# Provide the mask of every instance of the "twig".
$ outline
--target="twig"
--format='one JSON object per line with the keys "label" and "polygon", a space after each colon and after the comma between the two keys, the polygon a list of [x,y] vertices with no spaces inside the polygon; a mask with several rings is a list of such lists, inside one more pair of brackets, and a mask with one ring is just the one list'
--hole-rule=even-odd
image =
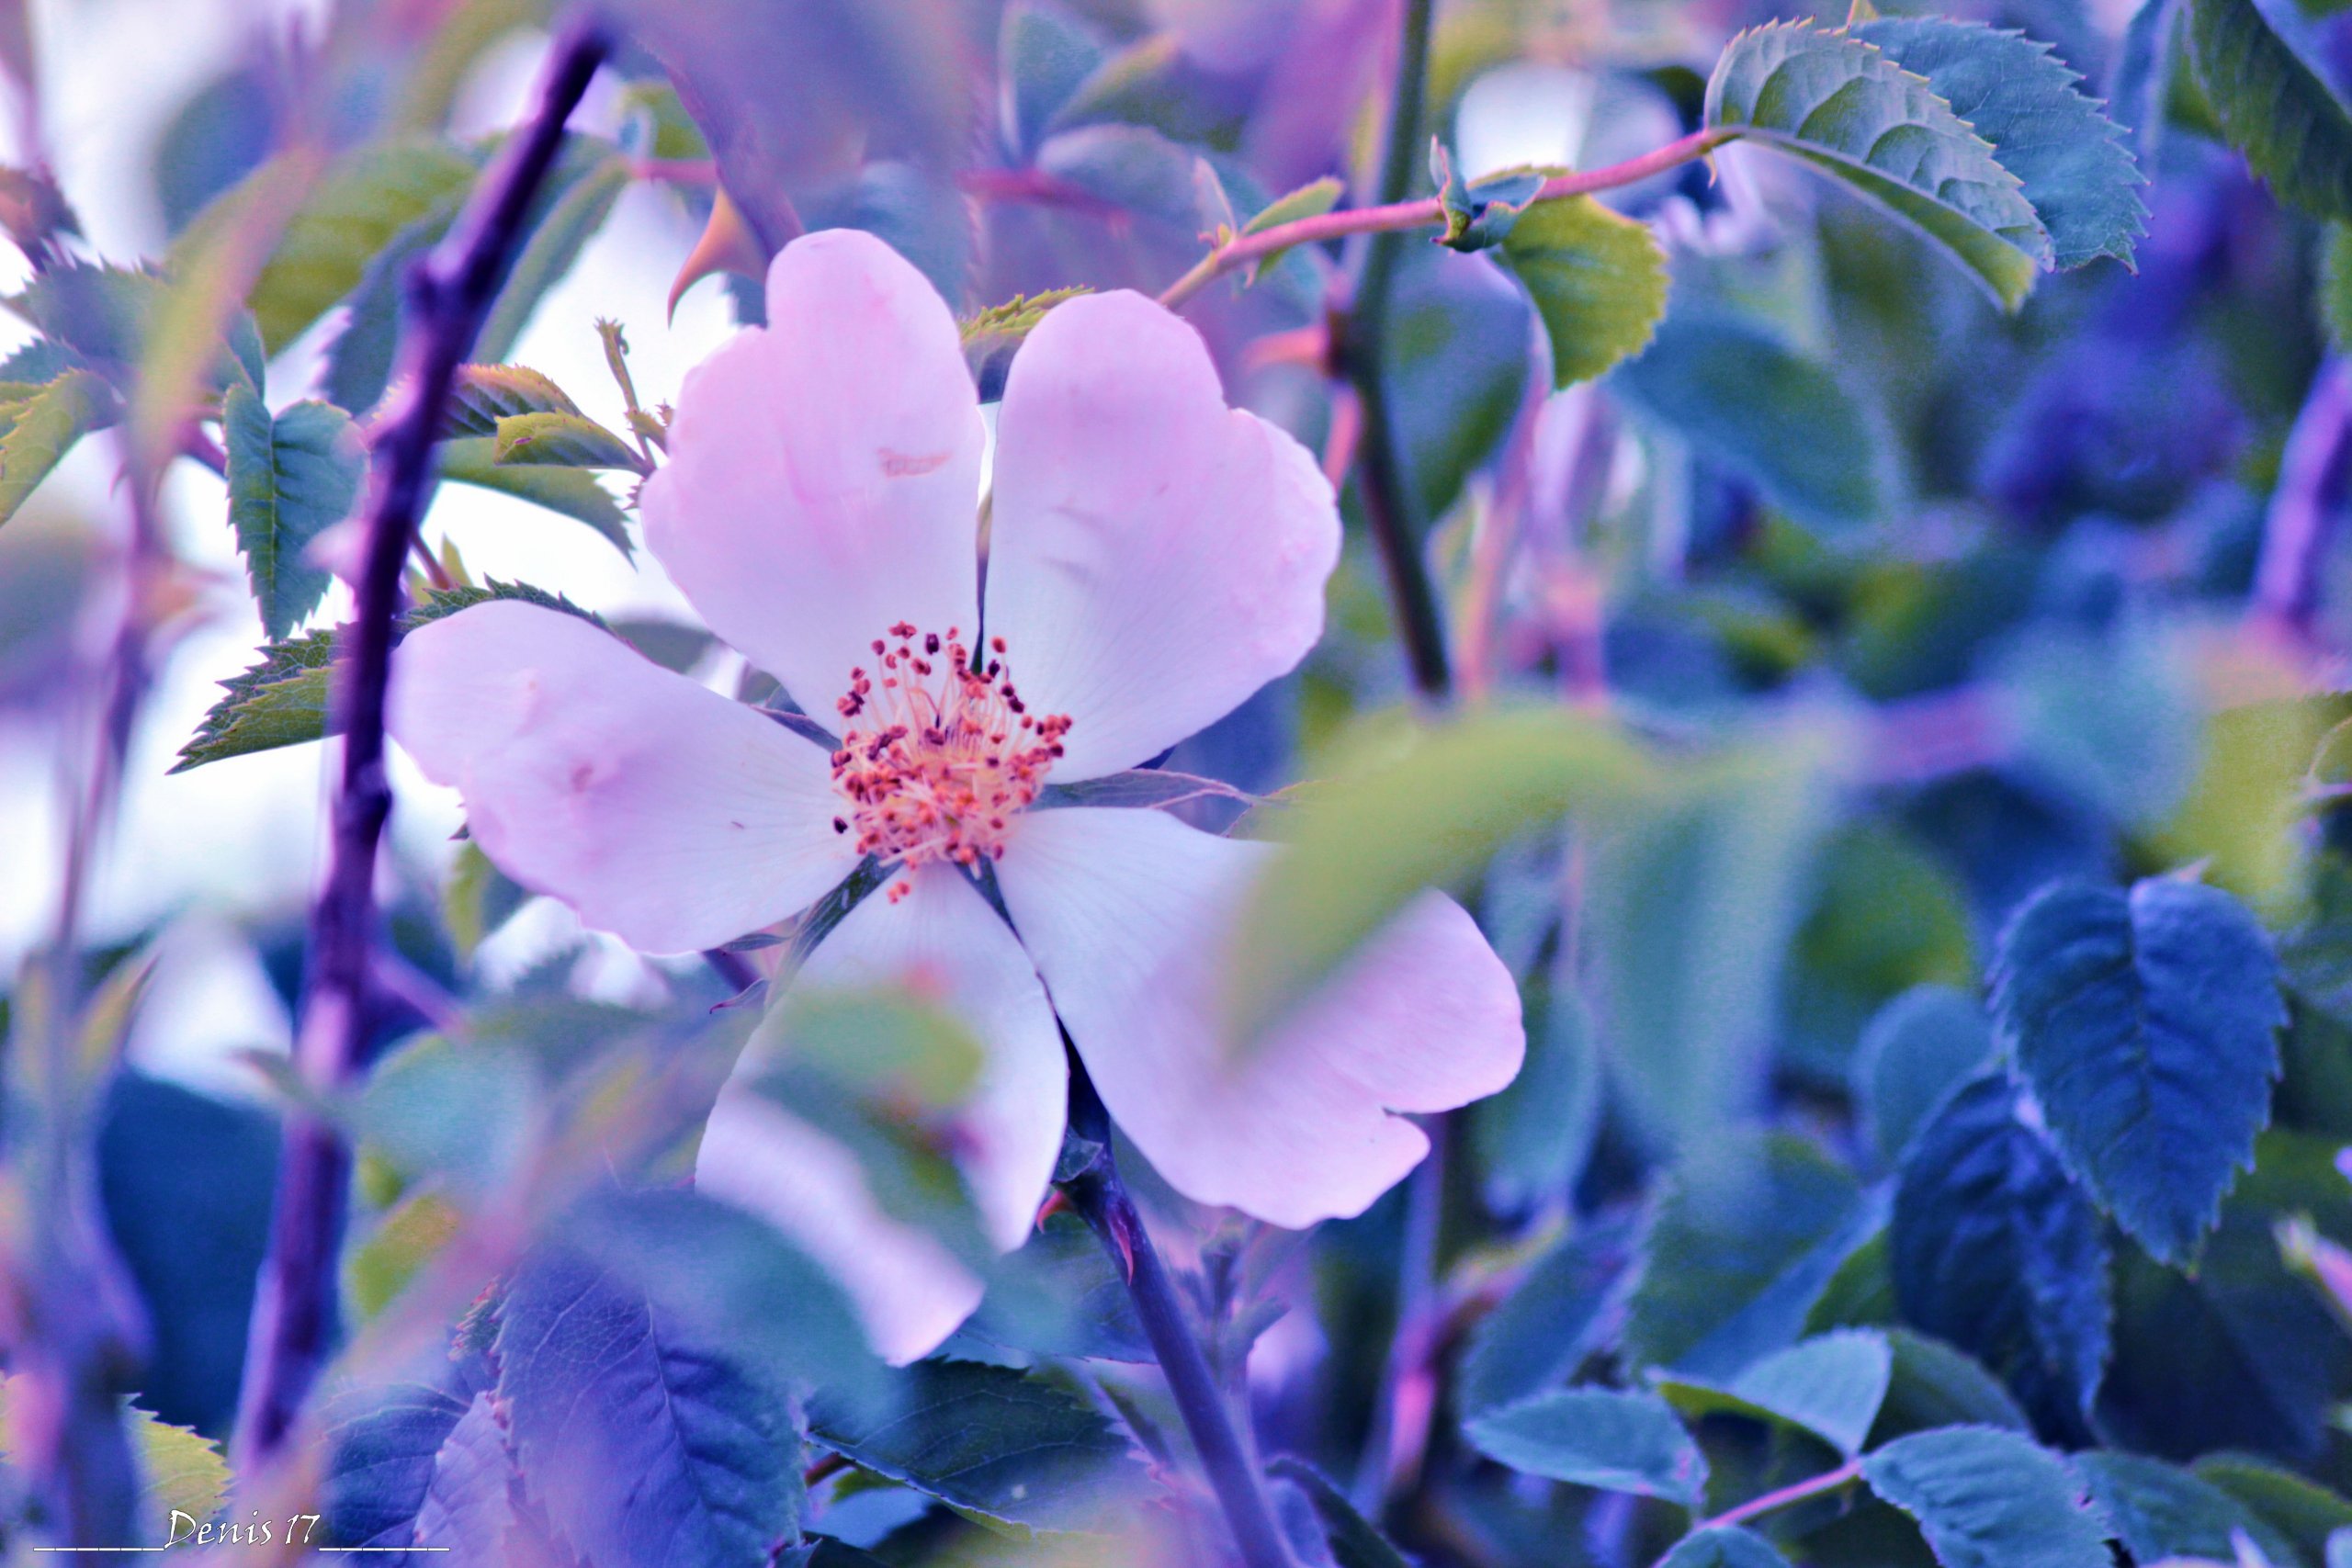
{"label": "twig", "polygon": [[1093,1163],[1063,1185],[1074,1207],[1094,1231],[1127,1284],[1141,1325],[1157,1359],[1247,1568],[1292,1568],[1290,1557],[1204,1351],[1186,1319],[1181,1300],[1117,1169],[1112,1148],[1110,1117],[1075,1051],[1069,1053],[1069,1126],[1077,1135],[1101,1145]]}
{"label": "twig", "polygon": [[2310,637],[2318,608],[2320,580],[2329,540],[2346,503],[2347,481],[2352,479],[2352,366],[2332,355],[2322,366],[2288,438],[2266,519],[2251,607],[2253,615],[2303,640]]}
{"label": "twig", "polygon": [[1695,1524],[1692,1532],[1740,1524],[1748,1519],[1843,1487],[1861,1476],[1863,1461],[1858,1457],[1833,1470],[1758,1496]]}
{"label": "twig", "polygon": [[[405,390],[386,418],[367,517],[366,552],[346,660],[337,667],[337,695],[345,730],[328,878],[311,921],[309,987],[296,1047],[297,1068],[322,1092],[345,1086],[362,1068],[372,1015],[369,954],[376,923],[372,892],[379,844],[391,805],[384,767],[384,710],[401,571],[432,474],[432,452],[456,369],[471,347],[507,266],[523,242],[525,217],[560,148],[565,124],[612,46],[601,24],[584,20],[571,26],[554,50],[532,120],[508,145],[448,240],[410,274],[409,288],[416,331],[403,348]],[[305,1116],[289,1124],[282,1156],[270,1253],[256,1294],[236,1432],[239,1469],[249,1475],[267,1466],[282,1448],[334,1337],[336,1252],[351,1173],[351,1154],[335,1129]]]}
{"label": "twig", "polygon": [[[1368,233],[1387,233],[1443,225],[1442,203],[1432,197],[1411,200],[1385,199],[1381,205],[1341,210],[1288,222],[1234,238],[1216,247],[1161,294],[1159,302],[1172,309],[1184,303],[1216,278],[1277,253],[1299,246]],[[1538,189],[1531,200],[1548,201],[1628,186],[1705,156],[1740,134],[1736,128],[1711,128],[1693,132],[1640,156],[1603,168],[1553,176]]]}

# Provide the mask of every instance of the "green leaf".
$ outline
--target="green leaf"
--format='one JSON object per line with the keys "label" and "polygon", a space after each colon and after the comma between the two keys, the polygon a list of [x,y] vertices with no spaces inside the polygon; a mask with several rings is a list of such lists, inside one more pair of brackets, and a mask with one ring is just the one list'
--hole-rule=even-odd
{"label": "green leaf", "polygon": [[2197,883],[2152,878],[2121,890],[2082,883],[2057,884],[2038,895],[2010,921],[1995,967],[1993,1006],[2003,1042],[2031,1089],[2060,1155],[2123,1227],[2160,1259],[2180,1262],[2218,1219],[2222,1200],[2239,1169],[2251,1167],[2256,1137],[2267,1120],[2271,1082],[2280,1069],[2276,1032],[2287,1021],[2270,942],[2250,913],[2229,894]]}
{"label": "green leaf", "polygon": [[1786,1568],[1787,1560],[1762,1538],[1736,1526],[1707,1528],[1683,1539],[1657,1562],[1657,1568]]}
{"label": "green leaf", "polygon": [[2017,32],[1931,17],[1871,20],[1849,29],[1850,35],[1877,47],[1904,69],[1925,77],[1936,95],[1992,147],[1996,160],[2016,175],[2050,235],[2054,265],[2062,269],[2081,265],[2104,254],[2131,265],[2134,241],[2145,231],[2146,210],[2137,188],[2144,183],[2120,129],[2075,85],[2083,79],[2046,45]]}
{"label": "green leaf", "polygon": [[442,479],[505,493],[585,524],[628,557],[634,555],[625,515],[619,503],[589,469],[500,463],[495,458],[495,438],[483,436],[447,440],[437,445],[436,455]]}
{"label": "green leaf", "polygon": [[0,434],[0,524],[11,517],[82,435],[109,427],[120,417],[120,406],[112,389],[100,377],[87,370],[70,370],[25,397],[0,403],[0,423],[5,423],[6,434]]}
{"label": "green leaf", "polygon": [[[226,693],[209,712],[171,771],[179,772],[221,759],[315,740],[340,729],[329,724],[330,667],[339,629],[315,631],[261,649],[259,662],[240,675],[220,682]],[[435,592],[404,614],[397,630],[400,635],[464,608],[493,599],[515,599],[596,620],[564,598],[530,586],[492,581],[485,585]]]}
{"label": "green leaf", "polygon": [[514,365],[470,364],[459,367],[454,378],[441,437],[496,437],[503,419],[546,412],[581,417],[579,406],[550,378],[537,370]]}
{"label": "green leaf", "polygon": [[1335,1568],[1410,1568],[1409,1561],[1374,1527],[1333,1483],[1301,1460],[1283,1455],[1267,1465],[1268,1474],[1298,1488],[1314,1513]]}
{"label": "green leaf", "polygon": [[1993,146],[1931,90],[1928,83],[1859,38],[1820,30],[1806,21],[1768,24],[1736,36],[1723,55],[1706,89],[1704,120],[1707,126],[1729,130],[1804,160],[1876,200],[1945,246],[2006,309],[2016,310],[2052,258],[2052,238],[2023,191],[2022,181],[1997,161]]}
{"label": "green leaf", "polygon": [[1956,1425],[1996,1427],[2031,1435],[2031,1422],[2003,1385],[1973,1358],[1945,1342],[1897,1326],[1883,1330],[1893,1356],[1888,1391],[1871,1437],[1874,1444],[1915,1431]]}
{"label": "green leaf", "polygon": [[2352,1500],[2290,1471],[2243,1455],[2223,1453],[2199,1458],[2191,1472],[2233,1497],[2283,1541],[2290,1551],[2274,1559],[2282,1562],[2298,1553],[2307,1564],[2328,1562],[2332,1537],[2352,1527]]}
{"label": "green leaf", "polygon": [[1471,1329],[1455,1394],[1464,1415],[1510,1404],[1566,1381],[1608,1335],[1632,1256],[1624,1225],[1601,1224],[1582,1227],[1563,1238],[1530,1264],[1516,1287]]}
{"label": "green leaf", "polygon": [[[292,217],[246,296],[268,355],[275,356],[335,304],[358,287],[372,260],[405,228],[471,186],[478,171],[473,160],[434,142],[404,141],[374,144],[346,153],[329,167]],[[249,191],[281,175],[280,163],[273,160],[212,203],[174,243],[175,261],[207,242],[216,225],[233,220]]]}
{"label": "green leaf", "polygon": [[983,402],[1000,400],[1012,357],[1028,335],[1056,306],[1091,289],[1082,285],[1043,291],[1034,296],[1021,295],[958,321],[959,339]]}
{"label": "green leaf", "polygon": [[463,205],[468,188],[461,186],[452,190],[420,217],[398,231],[371,259],[346,300],[340,328],[328,346],[320,389],[328,400],[357,415],[372,409],[381,400],[392,376],[405,299],[406,280],[413,265],[443,238]]}
{"label": "green leaf", "polygon": [[1503,257],[1527,288],[1543,320],[1552,351],[1554,387],[1562,388],[1601,375],[1621,361],[1645,350],[1665,313],[1668,281],[1664,253],[1647,225],[1612,211],[1587,196],[1539,202],[1519,216],[1501,243]]}
{"label": "green leaf", "polygon": [[1704,1456],[1668,1404],[1655,1394],[1589,1388],[1552,1392],[1482,1413],[1464,1423],[1464,1433],[1481,1453],[1521,1472],[1600,1489],[1661,1497],[1696,1509],[1703,1499],[1708,1469]]}
{"label": "green leaf", "polygon": [[[1345,189],[1344,183],[1336,176],[1327,175],[1299,186],[1269,203],[1241,226],[1241,234],[1255,234],[1284,224],[1323,215],[1335,209]],[[1279,251],[1259,260],[1261,267],[1270,264]]]}
{"label": "green leaf", "polygon": [[1624,1353],[1635,1364],[1662,1366],[1694,1378],[1730,1379],[1758,1359],[1796,1341],[1809,1308],[1842,1261],[1875,1230],[1877,1218],[1849,1172],[1808,1141],[1787,1134],[1734,1134],[1700,1147],[1672,1174],[1656,1208],[1645,1249],[1645,1269],[1632,1297],[1623,1334]]}
{"label": "green leaf", "polygon": [[219,1513],[232,1482],[229,1468],[218,1447],[192,1430],[169,1424],[137,1404],[128,1404],[125,1411],[141,1472],[137,1518],[167,1525],[175,1512],[202,1523]]}
{"label": "green leaf", "polygon": [[1657,1391],[1686,1416],[1734,1414],[1812,1433],[1849,1459],[1860,1451],[1876,1419],[1889,1384],[1893,1356],[1884,1335],[1867,1329],[1845,1329],[1812,1338],[1758,1360],[1724,1385],[1675,1379],[1660,1380]]}
{"label": "green leaf", "polygon": [[1946,986],[1922,986],[1904,993],[1886,1005],[1866,1028],[1855,1057],[1852,1091],[1857,1109],[1883,1158],[1894,1164],[1944,1100],[1989,1065],[1993,1053],[1992,1025],[1981,1005],[1968,994]]}
{"label": "green leaf", "polygon": [[499,465],[540,465],[574,468],[643,470],[643,458],[620,437],[582,415],[560,412],[539,412],[498,417],[492,459]]}
{"label": "green leaf", "polygon": [[2145,1456],[2110,1451],[2095,1451],[2075,1455],[2074,1463],[2114,1533],[2139,1563],[2154,1563],[2177,1558],[2202,1559],[2225,1562],[2238,1561],[2233,1536],[2254,1529],[2256,1521],[2233,1496],[2190,1472]]}
{"label": "green leaf", "polygon": [[1891,1265],[1897,1300],[1905,1321],[1972,1352],[2000,1375],[2041,1419],[2062,1429],[2079,1424],[2098,1387],[2109,1348],[2108,1257],[2097,1213],[2067,1179],[2049,1148],[2016,1119],[2014,1089],[1995,1072],[1959,1090],[1910,1144],[1898,1181],[1892,1232]]}
{"label": "green leaf", "polygon": [[1083,1530],[1102,1526],[1153,1494],[1153,1484],[1123,1437],[1096,1411],[1057,1388],[1005,1369],[959,1362],[922,1362],[904,1370],[896,1379],[896,1394],[878,1418],[822,1398],[811,1406],[811,1438],[861,1467],[935,1497],[962,1512],[1020,1531]]}
{"label": "green leaf", "polygon": [[1702,314],[1668,318],[1643,356],[1623,365],[1611,383],[1645,412],[1690,443],[1695,454],[1754,485],[1769,503],[1812,528],[1836,535],[1874,521],[1889,509],[1898,489],[1892,447],[1881,415],[1857,400],[1828,366],[1796,352],[1759,324],[1728,317]]}
{"label": "green leaf", "polygon": [[1863,1478],[1881,1497],[1917,1518],[1942,1568],[2112,1568],[2102,1525],[2084,1496],[2080,1479],[2064,1460],[2016,1434],[1994,1428],[1958,1427],[1902,1437],[1863,1461]]}
{"label": "green leaf", "polygon": [[1942,862],[1904,829],[1882,820],[1846,823],[1826,839],[1814,864],[1810,906],[1797,932],[1782,992],[1781,1060],[1788,1068],[1829,1085],[1851,1079],[1860,1038],[1882,1005],[1922,982],[1972,987],[1976,980],[1974,919],[1964,891]]}
{"label": "green leaf", "polygon": [[241,387],[231,388],[221,406],[230,515],[267,637],[281,640],[322,602],[332,574],[306,558],[309,547],[326,529],[348,516],[356,504],[368,467],[367,448],[348,413],[321,400],[295,403],[274,416],[259,397]]}
{"label": "green leaf", "polygon": [[1339,966],[1424,887],[1462,881],[1481,868],[1507,839],[1570,812],[1621,810],[1657,784],[1656,765],[1622,729],[1555,708],[1485,712],[1414,731],[1393,753],[1317,788],[1279,822],[1291,851],[1260,880],[1240,919],[1229,977],[1228,1005],[1244,1032],[1263,1026]]}
{"label": "green leaf", "polygon": [[2302,62],[2271,27],[2253,0],[2190,0],[2185,38],[2195,75],[2226,137],[2278,198],[2324,220],[2352,220],[2352,118],[2320,76]]}
{"label": "green leaf", "polygon": [[588,243],[602,227],[630,179],[628,160],[608,141],[574,134],[567,138],[566,148],[526,218],[528,238],[513,265],[470,352],[485,362],[502,361],[508,355],[545,295],[569,273]]}

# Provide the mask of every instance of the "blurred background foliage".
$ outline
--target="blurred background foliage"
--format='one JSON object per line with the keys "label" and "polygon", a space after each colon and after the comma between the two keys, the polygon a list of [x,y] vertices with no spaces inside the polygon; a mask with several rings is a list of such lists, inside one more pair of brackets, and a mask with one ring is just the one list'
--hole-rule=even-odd
{"label": "blurred background foliage", "polygon": [[[2335,1561],[2352,1519],[2352,280],[2327,220],[2273,199],[2193,75],[2156,48],[2184,23],[2109,5],[2022,0],[1954,12],[2049,42],[2112,102],[2149,182],[2136,272],[2105,262],[2046,279],[2013,315],[1924,241],[1828,183],[1738,146],[1605,197],[1666,241],[1670,313],[1641,355],[1598,381],[1550,391],[1551,348],[1522,289],[1489,257],[1412,243],[1379,360],[1447,626],[1461,711],[1442,723],[1409,705],[1396,623],[1352,483],[1329,635],[1294,676],[1167,761],[1296,805],[1297,871],[1268,892],[1236,993],[1246,1011],[1318,972],[1428,881],[1454,887],[1521,980],[1531,1031],[1525,1071],[1441,1132],[1440,1176],[1295,1236],[1190,1208],[1124,1152],[1265,1452],[1299,1456],[1273,1483],[1309,1560],[1646,1564],[1714,1515],[1869,1451],[1873,1494],[1837,1491],[1671,1560],[1862,1564],[2074,1562],[1967,1555],[1928,1531],[1891,1453],[1955,1425],[2015,1432],[2082,1458],[2068,1471],[2130,1560]],[[29,257],[11,302],[0,527],[11,1167],[1,1196],[13,1371],[64,1324],[105,1321],[90,1407],[137,1394],[129,1433],[154,1497],[218,1505],[290,1072],[326,641],[348,600],[304,551],[349,511],[390,370],[401,267],[445,234],[517,105],[552,17],[534,0],[383,0],[244,14],[216,67],[163,107],[129,189],[0,181],[0,215]],[[409,1546],[435,1508],[499,1544],[481,1561],[761,1561],[806,1525],[819,1564],[1209,1560],[1219,1539],[1110,1263],[1074,1218],[1050,1218],[941,1359],[887,1375],[866,1359],[841,1296],[758,1227],[678,1188],[686,1151],[755,1009],[693,964],[647,964],[568,924],[469,846],[450,804],[404,774],[376,1070],[331,1116],[361,1150],[322,1508],[344,1540]],[[1396,63],[1396,0],[634,0],[475,356],[548,370],[575,408],[629,430],[592,316],[623,317],[650,409],[760,295],[740,261],[806,227],[878,231],[924,269],[960,312],[1073,286],[1159,292],[1200,258],[1204,235],[1325,175],[1367,200]],[[1469,175],[1647,152],[1693,128],[1716,52],[1737,29],[1792,14],[1742,0],[1449,0],[1436,9],[1426,121]],[[595,462],[501,468],[493,412],[447,446],[421,613],[522,580],[578,601],[652,658],[756,696],[629,545],[628,448]],[[2214,889],[2176,975],[2148,984],[2220,1046],[2166,1089],[2211,1111],[2163,1173],[2108,1169],[2097,1105],[2076,1105],[2037,1051],[2105,1070],[2146,1044],[2081,1040],[2031,1009],[2032,984],[2062,950],[2018,913],[2054,882],[2108,903],[2066,942],[2149,943],[2182,881]],[[1191,316],[1238,401],[1345,460],[1348,396],[1329,373],[1325,315],[1353,253],[1304,249],[1245,288],[1220,284]],[[56,52],[177,15],[99,0],[0,7],[20,159],[70,175]],[[917,1070],[862,1082],[854,1048],[812,1068],[867,1120],[877,1181],[956,1224],[936,1155],[874,1108],[904,1104]],[[2262,14],[2333,92],[2352,69],[2337,6]],[[565,1426],[563,1302],[619,1347],[587,1393],[595,1420]],[[950,1033],[873,998],[833,1027],[933,1062]],[[72,801],[123,768],[126,820],[102,873]],[[241,676],[268,701],[198,728],[187,702],[111,705]],[[635,1418],[673,1353],[718,1366],[668,1426]],[[141,856],[162,837],[206,842],[209,857],[142,897]],[[497,1495],[443,1496],[451,1452],[478,1452]],[[113,473],[161,486],[164,516],[124,523]]]}

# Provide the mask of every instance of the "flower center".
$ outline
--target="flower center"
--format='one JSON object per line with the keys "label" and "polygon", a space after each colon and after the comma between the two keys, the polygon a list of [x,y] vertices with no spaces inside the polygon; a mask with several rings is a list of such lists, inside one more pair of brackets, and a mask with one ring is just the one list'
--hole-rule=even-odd
{"label": "flower center", "polygon": [[[1038,716],[1026,711],[1005,664],[1005,639],[992,638],[989,658],[978,668],[953,626],[942,637],[900,621],[872,644],[876,667],[853,669],[851,688],[836,705],[848,726],[831,760],[834,785],[848,804],[847,815],[834,818],[837,832],[854,832],[859,852],[910,868],[933,861],[952,861],[968,868],[1000,857],[1010,818],[1035,799],[1071,724],[1067,716]],[[902,881],[889,890],[894,902],[910,888]]]}

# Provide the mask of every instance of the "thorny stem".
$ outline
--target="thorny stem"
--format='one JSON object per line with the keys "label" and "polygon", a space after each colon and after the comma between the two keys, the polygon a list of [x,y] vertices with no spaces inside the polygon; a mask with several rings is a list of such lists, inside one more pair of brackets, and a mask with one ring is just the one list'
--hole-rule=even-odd
{"label": "thorny stem", "polygon": [[1835,1491],[1861,1477],[1863,1461],[1859,1456],[1832,1470],[1756,1497],[1693,1525],[1692,1532],[1736,1525],[1770,1512]]}
{"label": "thorny stem", "polygon": [[[1410,200],[1389,200],[1376,206],[1346,209],[1299,220],[1236,237],[1214,248],[1159,297],[1160,303],[1172,309],[1183,304],[1220,276],[1291,248],[1367,233],[1385,233],[1442,226],[1444,216],[1441,201],[1433,197]],[[1706,128],[1621,164],[1552,176],[1537,191],[1531,200],[1548,201],[1624,186],[1706,156],[1739,134],[1737,128]]]}
{"label": "thorny stem", "polygon": [[[417,329],[404,347],[405,389],[381,430],[348,659],[337,671],[337,698],[345,729],[327,881],[311,920],[309,987],[296,1044],[297,1067],[316,1089],[330,1093],[361,1069],[372,1016],[369,954],[374,934],[373,878],[390,798],[384,770],[384,714],[393,622],[401,604],[401,575],[432,475],[432,451],[454,375],[473,344],[507,265],[522,244],[526,215],[559,150],[565,124],[612,46],[601,25],[574,23],[554,49],[532,121],[512,141],[449,238],[412,273],[408,284]],[[290,1121],[281,1161],[271,1244],[256,1296],[236,1430],[240,1469],[249,1475],[266,1467],[282,1448],[334,1338],[335,1255],[351,1173],[351,1154],[334,1127],[303,1114]]]}
{"label": "thorny stem", "polygon": [[1069,1053],[1069,1126],[1077,1135],[1101,1145],[1093,1163],[1064,1185],[1072,1204],[1096,1234],[1126,1283],[1137,1314],[1247,1568],[1290,1568],[1293,1564],[1201,1345],[1191,1329],[1177,1291],[1116,1168],[1111,1143],[1110,1118],[1075,1051]]}

